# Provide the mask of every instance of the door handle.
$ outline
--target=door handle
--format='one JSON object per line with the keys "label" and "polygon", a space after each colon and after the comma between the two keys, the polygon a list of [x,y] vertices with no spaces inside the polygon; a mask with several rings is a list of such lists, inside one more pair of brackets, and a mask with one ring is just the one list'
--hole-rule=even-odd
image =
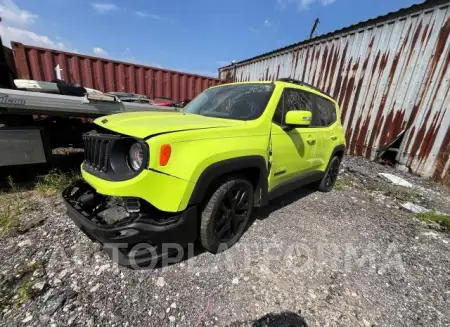
{"label": "door handle", "polygon": [[332,135],[331,140],[336,141],[337,140],[337,136],[333,136]]}
{"label": "door handle", "polygon": [[307,142],[309,145],[314,145],[316,142],[316,140],[314,139],[308,139]]}

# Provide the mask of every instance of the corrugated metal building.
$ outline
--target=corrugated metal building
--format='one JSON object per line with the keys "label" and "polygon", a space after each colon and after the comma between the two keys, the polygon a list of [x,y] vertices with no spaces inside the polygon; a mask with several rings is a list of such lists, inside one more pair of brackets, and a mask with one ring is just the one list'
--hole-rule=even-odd
{"label": "corrugated metal building", "polygon": [[192,99],[204,89],[222,83],[219,79],[135,64],[88,56],[80,54],[54,50],[25,45],[12,41],[12,47],[18,78],[45,81],[51,81],[56,78],[55,67],[59,64],[62,79],[68,82],[75,82],[86,87],[97,89],[103,92],[121,91],[142,94],[150,98],[166,97],[176,101]]}
{"label": "corrugated metal building", "polygon": [[321,88],[335,97],[341,106],[343,121],[345,125],[349,153],[374,159],[380,149],[405,131],[396,159],[398,163],[410,167],[413,172],[426,177],[431,177],[450,185],[450,91],[450,12],[448,0],[431,0],[382,16],[309,40],[288,46],[220,69],[221,78],[240,81],[259,80],[272,80],[283,77],[299,79]]}

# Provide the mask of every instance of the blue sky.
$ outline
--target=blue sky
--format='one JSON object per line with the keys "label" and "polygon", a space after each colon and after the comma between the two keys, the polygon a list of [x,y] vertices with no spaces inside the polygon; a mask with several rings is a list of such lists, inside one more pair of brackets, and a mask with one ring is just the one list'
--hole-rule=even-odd
{"label": "blue sky", "polygon": [[420,0],[233,0],[105,0],[0,0],[0,16],[4,19],[0,24],[0,32],[6,45],[12,40],[24,43],[137,63],[202,74],[217,76],[217,69],[235,60],[241,60],[303,40],[308,37],[314,19],[319,18],[321,22],[318,28],[319,35],[420,2]]}

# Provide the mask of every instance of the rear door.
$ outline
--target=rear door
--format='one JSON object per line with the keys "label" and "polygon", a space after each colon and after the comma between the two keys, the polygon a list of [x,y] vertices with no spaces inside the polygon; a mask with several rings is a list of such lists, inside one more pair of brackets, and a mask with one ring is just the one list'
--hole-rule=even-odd
{"label": "rear door", "polygon": [[273,118],[271,138],[271,142],[272,162],[269,179],[269,191],[277,186],[309,172],[314,170],[314,163],[317,161],[316,156],[316,148],[318,144],[318,135],[316,129],[307,127],[291,128],[284,127],[284,120],[286,112],[292,110],[313,110],[313,100],[310,93],[296,88],[285,88],[279,102]]}
{"label": "rear door", "polygon": [[339,143],[338,139],[337,118],[336,107],[335,103],[322,96],[316,94],[312,94],[313,102],[313,116],[310,128],[314,128],[318,133],[320,140],[319,139],[320,146],[317,147],[315,167],[321,166],[324,169],[327,165],[330,158],[329,157],[334,149]]}

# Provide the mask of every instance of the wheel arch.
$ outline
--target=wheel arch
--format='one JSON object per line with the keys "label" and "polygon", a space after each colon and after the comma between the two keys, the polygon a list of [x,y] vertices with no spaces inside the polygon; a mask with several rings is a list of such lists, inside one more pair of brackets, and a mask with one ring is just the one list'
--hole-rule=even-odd
{"label": "wheel arch", "polygon": [[197,205],[202,203],[207,196],[211,193],[211,189],[223,179],[227,176],[233,174],[241,174],[249,179],[255,188],[254,199],[255,206],[265,205],[268,200],[268,177],[266,160],[261,156],[253,155],[255,156],[246,156],[223,160],[210,165],[202,173],[198,179],[190,198],[188,205]]}
{"label": "wheel arch", "polygon": [[339,145],[334,148],[330,157],[330,161],[333,157],[338,156],[341,162],[345,153],[346,148],[345,145],[341,144],[342,145]]}

